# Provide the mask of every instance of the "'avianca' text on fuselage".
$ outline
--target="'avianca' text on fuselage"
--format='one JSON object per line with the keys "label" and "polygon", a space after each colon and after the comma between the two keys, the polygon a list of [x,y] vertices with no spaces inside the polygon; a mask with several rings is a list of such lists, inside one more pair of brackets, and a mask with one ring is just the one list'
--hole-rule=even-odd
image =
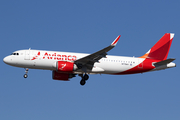
{"label": "'avianca' text on fuselage", "polygon": [[[52,59],[56,60],[69,61],[74,61],[78,58],[74,55],[66,55],[55,53],[51,53],[45,52],[43,56],[43,59]],[[36,56],[35,56],[30,60],[34,60],[38,58],[39,56],[40,58],[41,52],[39,51]]]}
{"label": "'avianca' text on fuselage", "polygon": [[120,37],[119,35],[108,47],[106,47],[92,54],[77,53],[69,52],[48,51],[42,50],[34,50],[30,49],[26,50],[19,50],[14,52],[10,55],[4,58],[3,60],[6,64],[17,67],[25,68],[26,70],[23,78],[27,78],[27,74],[29,69],[37,69],[52,70],[52,79],[57,80],[69,81],[69,79],[79,75],[81,78],[80,85],[84,85],[89,78],[89,74],[111,74],[116,75],[131,74],[147,72],[165,69],[174,67],[177,65],[171,61],[173,61],[176,59],[172,58],[167,59],[167,58],[174,35],[173,33],[167,33],[146,53],[140,57],[129,57],[117,56],[107,55],[108,51],[115,47]]}

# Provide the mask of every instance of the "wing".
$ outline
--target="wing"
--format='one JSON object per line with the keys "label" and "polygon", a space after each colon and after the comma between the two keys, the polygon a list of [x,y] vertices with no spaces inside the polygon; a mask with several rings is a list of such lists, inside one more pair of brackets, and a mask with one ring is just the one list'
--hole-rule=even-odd
{"label": "wing", "polygon": [[[101,58],[106,57],[108,51],[115,47],[118,41],[121,36],[120,34],[111,44],[111,45],[105,48],[94,53],[79,59],[73,62],[78,66],[79,69],[81,69],[83,68],[91,70],[93,67],[94,63],[99,61]],[[86,73],[86,70],[82,70],[85,71]]]}

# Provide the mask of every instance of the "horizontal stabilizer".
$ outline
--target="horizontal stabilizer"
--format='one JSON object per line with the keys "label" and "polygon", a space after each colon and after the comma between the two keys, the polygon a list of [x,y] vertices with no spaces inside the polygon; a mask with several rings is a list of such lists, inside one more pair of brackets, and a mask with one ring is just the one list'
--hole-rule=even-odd
{"label": "horizontal stabilizer", "polygon": [[176,59],[174,58],[170,58],[156,63],[153,64],[156,66],[165,65],[170,63]]}

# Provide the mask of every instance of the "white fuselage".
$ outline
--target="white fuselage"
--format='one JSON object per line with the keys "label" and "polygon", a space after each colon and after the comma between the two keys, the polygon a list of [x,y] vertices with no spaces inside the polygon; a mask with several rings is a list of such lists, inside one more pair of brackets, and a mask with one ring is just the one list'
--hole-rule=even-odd
{"label": "white fuselage", "polygon": [[[106,55],[106,57],[102,58],[97,62],[95,62],[91,70],[87,69],[88,70],[78,69],[73,71],[73,73],[78,74],[82,74],[86,72],[88,74],[130,74],[146,72],[151,71],[160,70],[169,68],[177,66],[176,65],[176,64],[172,62],[165,65],[163,65],[156,67],[152,64],[156,62],[151,61],[147,62],[145,58],[127,57],[118,56]],[[56,65],[57,61],[63,61],[74,62],[74,61],[89,55],[89,54],[78,53],[68,52],[48,51],[42,50],[32,50],[28,49],[30,50],[22,50],[16,51],[10,55],[4,58],[4,62],[12,66],[24,68],[37,69],[50,70],[55,71],[57,70]]]}

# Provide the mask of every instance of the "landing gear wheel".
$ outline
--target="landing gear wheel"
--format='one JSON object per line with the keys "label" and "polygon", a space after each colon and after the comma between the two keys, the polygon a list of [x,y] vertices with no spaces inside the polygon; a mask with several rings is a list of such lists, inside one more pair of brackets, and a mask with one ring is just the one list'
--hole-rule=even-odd
{"label": "landing gear wheel", "polygon": [[26,74],[24,74],[24,78],[27,78],[29,76]]}
{"label": "landing gear wheel", "polygon": [[86,81],[85,80],[81,80],[80,83],[82,86],[85,85]]}
{"label": "landing gear wheel", "polygon": [[89,77],[86,73],[83,78],[85,79],[83,80],[88,80],[89,78]]}
{"label": "landing gear wheel", "polygon": [[86,84],[86,82],[89,78],[90,77],[86,74],[82,75],[84,74],[80,74],[78,75],[82,78],[80,82],[80,83],[82,86]]}
{"label": "landing gear wheel", "polygon": [[27,75],[29,70],[30,69],[26,68],[24,69],[26,70],[24,76],[22,77],[26,78],[29,76]]}

